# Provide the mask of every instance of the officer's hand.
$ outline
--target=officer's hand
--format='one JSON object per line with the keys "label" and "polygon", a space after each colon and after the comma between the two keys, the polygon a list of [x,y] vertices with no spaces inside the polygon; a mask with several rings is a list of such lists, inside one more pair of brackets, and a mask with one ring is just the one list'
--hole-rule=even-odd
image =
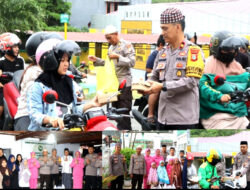
{"label": "officer's hand", "polygon": [[225,103],[230,101],[231,99],[230,95],[226,94],[222,96],[220,100],[221,100],[222,103]]}
{"label": "officer's hand", "polygon": [[130,174],[130,178],[132,179],[133,178],[133,174]]}
{"label": "officer's hand", "polygon": [[89,55],[88,57],[89,61],[96,62],[97,61],[97,57],[93,56],[94,55]]}
{"label": "officer's hand", "polygon": [[147,81],[150,83],[151,87],[143,92],[143,94],[151,94],[160,92],[162,90],[163,84],[158,82],[152,81]]}
{"label": "officer's hand", "polygon": [[110,59],[119,59],[119,55],[115,53],[111,53],[108,55]]}

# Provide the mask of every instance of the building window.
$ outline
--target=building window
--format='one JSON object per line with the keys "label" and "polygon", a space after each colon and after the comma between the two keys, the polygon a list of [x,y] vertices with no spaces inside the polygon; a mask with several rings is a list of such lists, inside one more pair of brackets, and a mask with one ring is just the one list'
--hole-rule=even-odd
{"label": "building window", "polygon": [[147,13],[147,17],[149,18],[149,10]]}
{"label": "building window", "polygon": [[131,12],[130,12],[130,16],[131,18],[133,13]]}
{"label": "building window", "polygon": [[136,16],[136,10],[134,13],[134,16]]}
{"label": "building window", "polygon": [[126,16],[128,19],[128,12],[126,12]]}
{"label": "building window", "polygon": [[115,11],[119,10],[118,9],[118,3],[115,3],[114,7],[115,6],[114,12]]}
{"label": "building window", "polygon": [[110,13],[111,11],[111,3],[109,2],[107,2],[107,13]]}
{"label": "building window", "polygon": [[140,12],[138,12],[138,15],[140,19]]}
{"label": "building window", "polygon": [[143,10],[143,19],[145,16],[145,12]]}

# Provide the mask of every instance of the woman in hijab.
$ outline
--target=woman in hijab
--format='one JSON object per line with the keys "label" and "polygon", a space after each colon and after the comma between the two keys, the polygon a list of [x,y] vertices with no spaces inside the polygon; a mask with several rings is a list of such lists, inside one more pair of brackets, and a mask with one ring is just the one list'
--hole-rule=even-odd
{"label": "woman in hijab", "polygon": [[[49,46],[51,44],[45,44],[46,41],[41,44],[38,48],[36,52],[36,60],[42,68],[44,72],[40,75],[38,77],[33,85],[31,90],[28,94],[28,105],[30,112],[31,123],[27,129],[35,131],[47,129],[41,126],[49,124],[53,127],[58,128],[62,130],[64,127],[63,115],[67,113],[77,113],[81,114],[90,108],[94,107],[98,107],[102,106],[98,102],[96,97],[92,101],[87,103],[83,105],[77,106],[77,98],[76,87],[73,83],[73,81],[70,77],[66,75],[69,65],[70,60],[74,50],[67,50],[74,45],[75,49],[80,48],[76,43],[71,41],[66,40],[60,42],[53,47]],[[43,102],[43,94],[49,90],[54,90],[58,95],[58,101],[61,104],[55,103],[49,103]],[[71,107],[69,111],[69,106]]]}
{"label": "woman in hijab", "polygon": [[154,157],[153,158],[154,163],[155,161],[157,168],[159,165],[160,161],[164,161],[163,155],[162,157],[160,154],[160,149],[156,149],[156,153]]}
{"label": "woman in hijab", "polygon": [[10,180],[11,188],[16,189],[20,188],[18,186],[18,169],[15,161],[15,157],[14,155],[10,155],[8,160],[7,165],[9,169],[12,173]]}
{"label": "woman in hijab", "polygon": [[75,154],[75,157],[70,165],[73,169],[73,188],[76,189],[82,189],[83,180],[83,176],[84,160],[85,159],[81,158],[81,155],[79,151],[78,150]]}
{"label": "woman in hijab", "polygon": [[157,169],[157,172],[159,184],[161,187],[162,189],[166,183],[167,186],[169,184],[169,180],[167,172],[165,166],[163,159],[161,162],[160,160],[160,164]]}
{"label": "woman in hijab", "polygon": [[1,159],[0,162],[0,171],[3,177],[2,182],[3,189],[11,189],[11,179],[12,173],[10,169],[8,168],[7,163],[5,159]]}
{"label": "woman in hijab", "polygon": [[29,170],[28,161],[25,157],[21,163],[19,169],[19,187],[22,188],[28,189],[30,185],[29,186],[30,175],[31,177],[31,172]]}
{"label": "woman in hijab", "polygon": [[174,185],[176,189],[181,189],[182,187],[182,174],[181,169],[180,162],[178,158],[175,158],[174,160],[174,164],[172,169],[170,181],[171,185],[175,184]]}
{"label": "woman in hijab", "polygon": [[153,157],[150,156],[151,150],[148,148],[147,148],[145,153],[146,155],[145,154],[146,168],[146,176],[144,176],[144,189],[150,189],[150,185],[147,184],[147,180],[149,172],[151,165],[151,164],[153,161]]}
{"label": "woman in hijab", "polygon": [[31,152],[31,157],[28,161],[29,171],[30,169],[31,174],[29,182],[30,186],[29,185],[30,189],[36,189],[37,187],[38,171],[38,170],[40,167],[39,161],[36,159],[36,155],[35,152]]}

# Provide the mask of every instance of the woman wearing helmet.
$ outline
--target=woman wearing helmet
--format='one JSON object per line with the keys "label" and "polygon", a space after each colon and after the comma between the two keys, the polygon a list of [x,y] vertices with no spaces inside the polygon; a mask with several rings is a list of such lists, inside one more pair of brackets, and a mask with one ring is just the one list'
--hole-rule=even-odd
{"label": "woman wearing helmet", "polygon": [[58,34],[43,32],[38,32],[33,34],[32,34],[27,41],[25,46],[26,50],[27,53],[32,61],[32,62],[25,70],[21,78],[20,83],[20,96],[18,100],[18,109],[16,114],[15,117],[14,129],[18,131],[26,131],[30,123],[30,120],[27,107],[27,93],[29,89],[32,85],[37,77],[42,73],[42,70],[40,66],[36,63],[35,56],[36,51],[38,47],[43,41],[51,39],[55,39],[51,41],[51,46],[52,46],[57,42],[64,39]]}
{"label": "woman wearing helmet", "polygon": [[220,152],[214,149],[211,149],[207,154],[206,158],[204,159],[206,160],[200,167],[198,171],[199,183],[200,187],[203,189],[219,189],[219,176],[217,175],[216,164],[220,162],[221,156]]}
{"label": "woman wearing helmet", "polygon": [[73,80],[69,77],[66,74],[69,66],[69,62],[72,55],[80,52],[80,48],[74,41],[65,40],[57,44],[55,48],[49,48],[41,44],[38,48],[36,52],[36,60],[42,68],[44,72],[38,77],[30,90],[28,94],[28,102],[29,114],[31,122],[27,130],[37,131],[46,129],[41,126],[43,125],[50,124],[54,127],[64,128],[64,123],[62,117],[60,106],[56,103],[50,104],[43,102],[42,97],[44,93],[48,90],[55,90],[59,96],[58,101],[64,104],[71,105],[73,113],[81,113],[86,110],[92,107],[97,107],[101,105],[97,103],[97,98],[90,102],[84,105],[76,106],[77,100],[76,88],[73,84]]}
{"label": "woman wearing helmet", "polygon": [[[216,33],[211,39],[211,51],[212,55],[207,58],[204,71],[204,74],[200,81],[200,114],[201,122],[204,128],[209,129],[245,129],[249,125],[249,121],[246,117],[248,113],[247,108],[244,102],[236,103],[229,102],[231,98],[229,94],[235,91],[237,85],[237,89],[242,91],[246,90],[249,86],[249,73],[245,71],[239,63],[235,61],[235,57],[238,49],[236,37],[232,37],[231,33],[225,31],[221,31]],[[214,81],[216,75],[221,75],[226,77],[226,81],[229,82],[222,85],[217,85]]]}
{"label": "woman wearing helmet", "polygon": [[39,64],[36,63],[35,56],[36,51],[39,45],[45,40],[47,45],[48,44],[52,47],[56,45],[56,44],[60,42],[60,38],[45,32],[38,32],[33,34],[32,34],[27,41],[25,46],[26,50],[27,53],[32,61],[32,62],[25,70],[21,78],[20,85],[20,96],[18,99],[18,108],[17,112],[15,116],[14,130],[19,131],[27,131],[30,123],[30,120],[27,107],[27,93],[29,89],[37,78],[42,72],[42,69]]}
{"label": "woman wearing helmet", "polygon": [[23,58],[19,56],[19,45],[21,44],[21,40],[18,37],[18,36],[12,33],[2,33],[4,34],[0,35],[1,47],[1,51],[3,51],[4,55],[0,60],[0,118],[1,118],[3,111],[4,107],[3,106],[3,85],[9,82],[10,82],[11,79],[7,78],[2,78],[2,72],[13,72],[24,69],[24,60]]}

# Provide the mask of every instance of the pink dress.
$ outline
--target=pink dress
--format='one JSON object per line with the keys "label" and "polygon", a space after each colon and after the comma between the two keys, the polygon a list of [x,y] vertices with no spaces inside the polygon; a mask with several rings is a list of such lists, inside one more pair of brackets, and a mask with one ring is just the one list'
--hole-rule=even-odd
{"label": "pink dress", "polygon": [[[28,160],[28,164],[29,168],[31,174],[29,184],[30,182],[30,189],[37,189],[37,185],[38,173],[38,168],[40,168],[40,165],[37,159],[35,158],[31,158]],[[32,152],[31,155],[31,156],[36,153]],[[34,164],[35,162],[35,166]]]}
{"label": "pink dress", "polygon": [[147,185],[147,180],[150,168],[151,168],[151,164],[153,161],[153,157],[149,156],[145,156],[146,166],[146,177],[144,177],[144,189],[150,189],[150,185]]}
{"label": "pink dress", "polygon": [[[76,156],[76,159],[75,157],[70,165],[73,169],[73,189],[82,189],[83,179],[83,175],[84,175],[83,171],[84,165],[84,159],[82,158],[80,158],[80,156]],[[76,162],[78,159],[78,165]],[[80,155],[80,151],[79,154]]]}
{"label": "pink dress", "polygon": [[159,155],[160,156],[155,155],[153,158],[153,160],[156,164],[157,168],[159,165],[160,161],[164,161],[164,160],[163,156]]}
{"label": "pink dress", "polygon": [[166,167],[169,179],[171,178],[171,173],[173,166],[173,165],[168,164],[167,167]]}
{"label": "pink dress", "polygon": [[155,168],[156,169],[151,168],[150,169],[147,181],[149,184],[155,183],[159,182],[158,181],[157,169]]}

